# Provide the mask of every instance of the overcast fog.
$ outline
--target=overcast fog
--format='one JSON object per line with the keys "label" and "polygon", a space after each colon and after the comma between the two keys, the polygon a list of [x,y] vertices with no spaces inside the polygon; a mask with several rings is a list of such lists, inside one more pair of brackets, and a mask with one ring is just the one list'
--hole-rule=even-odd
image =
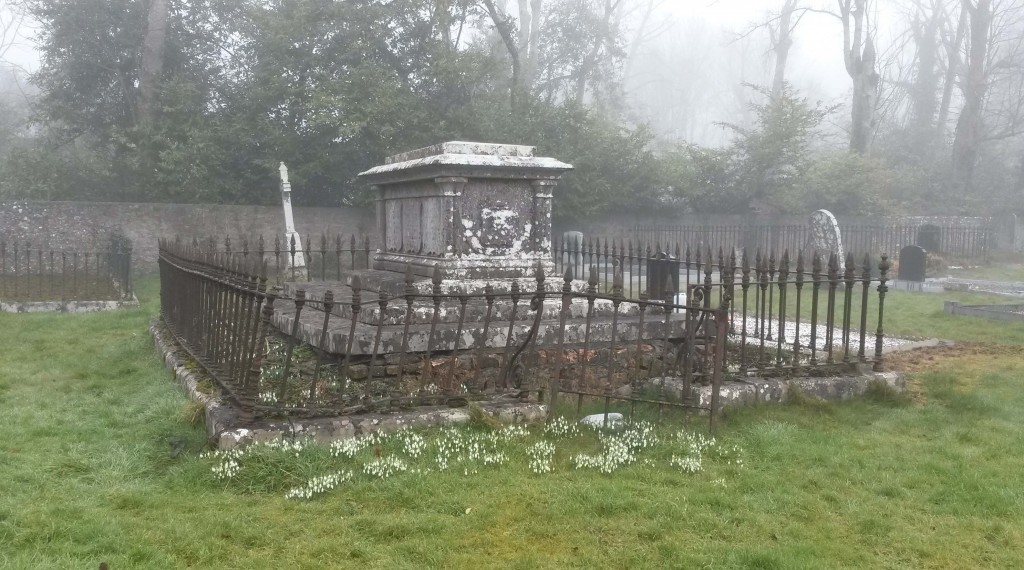
{"label": "overcast fog", "polygon": [[[5,151],[32,159],[8,161],[7,195],[117,199],[270,201],[273,165],[287,159],[310,204],[363,203],[368,197],[354,176],[384,155],[443,139],[490,139],[530,144],[582,165],[566,183],[554,214],[579,216],[622,209],[742,213],[787,212],[810,200],[856,214],[929,212],[944,207],[956,212],[985,214],[1023,207],[1024,183],[1024,3],[1014,0],[481,0],[375,2],[296,0],[195,3],[183,0],[83,2],[37,0],[4,6],[2,48]],[[41,184],[36,167],[51,177]]]}
{"label": "overcast fog", "polygon": [[[635,120],[646,120],[657,126],[658,136],[669,141],[684,140],[701,144],[722,145],[730,135],[715,123],[734,120],[745,114],[749,94],[740,87],[742,83],[766,85],[771,81],[772,57],[768,47],[768,33],[762,25],[777,14],[782,0],[655,0],[646,31],[625,66],[623,81],[627,99],[635,114]],[[825,14],[808,14],[795,32],[787,78],[804,96],[825,101],[836,100],[849,90],[849,80],[842,62],[842,26],[837,18]],[[4,64],[15,68],[23,78],[39,68],[39,58],[36,45],[37,24],[27,17],[16,18],[10,6],[0,12],[11,38],[2,59]],[[880,2],[873,7],[880,44],[885,45],[891,41],[893,33],[891,20],[899,13],[893,2]],[[641,18],[647,3],[643,0],[631,15],[632,21]],[[831,9],[833,1],[819,0],[805,5]],[[509,13],[514,13],[514,0],[508,0]]]}

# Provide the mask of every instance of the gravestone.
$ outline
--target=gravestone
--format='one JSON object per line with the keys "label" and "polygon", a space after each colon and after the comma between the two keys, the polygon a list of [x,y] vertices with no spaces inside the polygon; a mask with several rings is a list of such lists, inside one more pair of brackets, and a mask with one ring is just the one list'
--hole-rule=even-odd
{"label": "gravestone", "polygon": [[562,244],[563,249],[562,262],[565,267],[573,267],[574,278],[579,279],[583,277],[583,255],[582,253],[584,236],[582,232],[576,231],[567,231],[563,233]]}
{"label": "gravestone", "polygon": [[930,224],[926,224],[919,227],[917,233],[916,245],[929,252],[937,253],[941,251],[940,247],[941,235],[941,227]]}
{"label": "gravestone", "polygon": [[811,237],[811,248],[821,254],[826,256],[832,253],[836,254],[839,261],[841,271],[845,271],[845,255],[842,242],[840,229],[836,218],[830,211],[822,209],[813,213],[810,217],[809,222]]}
{"label": "gravestone", "polygon": [[899,252],[898,279],[902,281],[919,282],[924,282],[926,274],[927,254],[926,250],[919,246],[912,245],[903,247]]}

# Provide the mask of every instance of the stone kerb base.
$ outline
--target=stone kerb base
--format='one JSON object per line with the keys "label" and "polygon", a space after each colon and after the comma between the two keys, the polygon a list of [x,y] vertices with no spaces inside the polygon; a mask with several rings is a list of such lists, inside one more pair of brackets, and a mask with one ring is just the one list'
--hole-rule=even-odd
{"label": "stone kerb base", "polygon": [[1024,321],[1024,304],[975,305],[962,305],[961,303],[953,301],[946,301],[944,304],[944,310],[945,314],[979,317],[1003,321],[1013,321],[1020,322]]}
{"label": "stone kerb base", "polygon": [[[719,405],[723,408],[737,407],[762,403],[784,403],[793,390],[826,401],[841,401],[863,396],[874,383],[882,383],[902,394],[907,388],[904,374],[894,372],[846,376],[811,378],[772,379],[752,378],[739,382],[727,382],[722,384],[719,396]],[[692,385],[688,390],[685,382],[678,378],[652,378],[639,385],[639,390],[659,390],[663,387],[667,397],[676,401],[691,401],[702,407],[711,407],[711,386]]]}
{"label": "stone kerb base", "polygon": [[[263,443],[282,439],[309,438],[319,442],[327,442],[381,431],[393,432],[406,427],[423,428],[470,422],[469,408],[451,408],[439,406],[426,407],[404,412],[286,421],[264,420],[248,426],[242,425],[238,411],[218,396],[205,393],[199,388],[199,382],[205,378],[202,372],[192,369],[180,354],[180,350],[174,339],[166,333],[158,319],[150,323],[150,332],[159,355],[189,398],[201,403],[204,408],[204,425],[210,444],[219,449],[231,449],[255,443]],[[529,423],[543,420],[547,415],[547,407],[543,404],[512,399],[496,399],[481,404],[482,410],[503,423]]]}
{"label": "stone kerb base", "polygon": [[128,300],[95,301],[54,301],[32,302],[0,302],[0,312],[15,313],[85,313],[111,311],[127,308],[135,308],[139,306],[139,301],[133,296]]}

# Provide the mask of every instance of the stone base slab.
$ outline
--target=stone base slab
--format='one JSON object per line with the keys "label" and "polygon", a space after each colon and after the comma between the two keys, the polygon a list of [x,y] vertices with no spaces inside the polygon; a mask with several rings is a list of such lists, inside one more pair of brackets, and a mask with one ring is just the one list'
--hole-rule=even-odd
{"label": "stone base slab", "polygon": [[127,308],[135,308],[139,306],[139,301],[134,296],[130,299],[124,300],[94,301],[54,301],[32,302],[0,302],[0,312],[17,313],[85,313],[111,311]]}
{"label": "stone base slab", "polygon": [[[906,392],[906,381],[903,374],[896,372],[886,372],[849,376],[810,378],[768,379],[753,378],[745,381],[723,383],[720,389],[719,404],[722,409],[764,403],[784,403],[792,390],[796,389],[804,394],[827,401],[841,401],[864,395],[873,383],[882,382],[901,393]],[[685,381],[679,378],[652,378],[641,384],[640,390],[659,390],[663,385],[666,398],[684,402],[687,392]],[[691,386],[687,397],[702,407],[711,407],[711,386]]]}

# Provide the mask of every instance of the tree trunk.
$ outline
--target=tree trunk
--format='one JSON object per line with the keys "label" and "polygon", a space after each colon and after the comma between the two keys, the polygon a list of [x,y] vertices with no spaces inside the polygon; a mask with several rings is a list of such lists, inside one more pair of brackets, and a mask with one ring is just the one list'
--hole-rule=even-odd
{"label": "tree trunk", "polygon": [[797,4],[797,0],[786,0],[779,16],[777,32],[772,31],[772,48],[775,53],[775,62],[771,95],[772,100],[776,100],[782,95],[785,82],[785,74],[790,50],[793,44],[792,35],[793,30],[792,17]]}
{"label": "tree trunk", "polygon": [[138,118],[141,123],[148,123],[152,118],[155,107],[156,84],[162,71],[168,12],[168,0],[151,0],[148,16],[147,27],[144,39],[139,83],[140,87],[140,97]]}
{"label": "tree trunk", "polygon": [[911,133],[916,152],[922,153],[933,146],[934,124],[937,105],[936,96],[938,90],[939,78],[937,65],[938,35],[939,26],[943,13],[939,6],[933,4],[932,12],[926,16],[919,12],[912,25],[912,30],[917,49],[916,77],[911,95]]}
{"label": "tree trunk", "polygon": [[520,97],[522,88],[520,84],[521,74],[521,66],[520,53],[508,21],[495,5],[493,0],[483,0],[484,5],[506,47],[511,59],[510,104],[511,112],[516,115],[519,111],[521,102]]}
{"label": "tree trunk", "polygon": [[961,82],[964,104],[957,123],[952,155],[952,181],[955,190],[966,193],[970,190],[984,126],[982,114],[986,90],[986,61],[992,16],[991,0],[978,0],[976,6],[971,6],[970,0],[963,0],[963,8],[969,11],[970,27],[970,42],[967,65],[966,76]]}
{"label": "tree trunk", "polygon": [[862,154],[868,151],[875,124],[875,115],[880,77],[875,68],[876,60],[875,50],[869,32],[865,30],[868,0],[839,0],[840,16],[843,24],[844,38],[844,61],[853,85],[853,95],[851,107],[851,121],[850,150],[855,153]]}
{"label": "tree trunk", "polygon": [[969,11],[962,8],[957,28],[952,43],[947,43],[947,69],[944,81],[942,96],[938,111],[937,122],[937,140],[941,143],[945,142],[946,130],[952,98],[952,96],[960,66],[960,49],[963,43],[966,32]]}

